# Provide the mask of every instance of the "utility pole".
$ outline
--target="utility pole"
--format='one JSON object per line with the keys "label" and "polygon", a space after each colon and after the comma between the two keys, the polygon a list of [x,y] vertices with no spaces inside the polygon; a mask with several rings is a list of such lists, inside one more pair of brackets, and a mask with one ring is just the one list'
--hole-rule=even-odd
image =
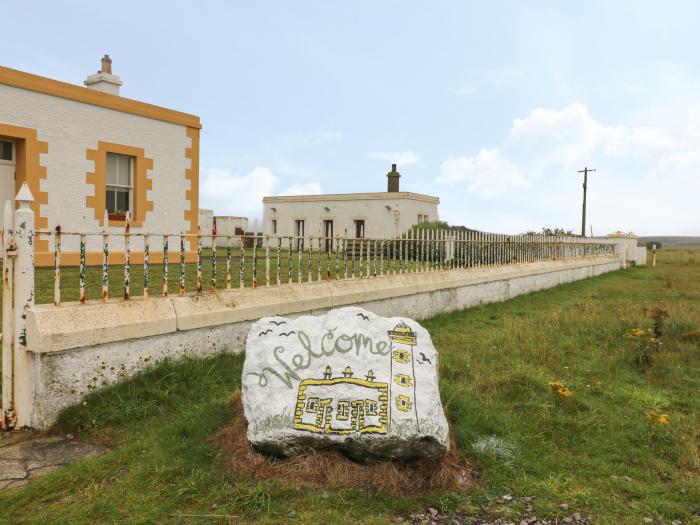
{"label": "utility pole", "polygon": [[586,167],[583,168],[585,169],[577,171],[584,174],[583,191],[582,223],[581,234],[582,238],[586,236],[585,225],[586,227],[586,205],[587,183],[587,176],[589,172],[594,172],[597,170]]}

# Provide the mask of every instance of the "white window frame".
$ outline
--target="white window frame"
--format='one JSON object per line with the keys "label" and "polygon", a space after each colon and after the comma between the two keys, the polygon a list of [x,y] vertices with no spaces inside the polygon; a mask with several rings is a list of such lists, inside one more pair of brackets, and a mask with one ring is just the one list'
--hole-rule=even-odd
{"label": "white window frame", "polygon": [[[109,152],[107,151],[105,163],[105,199],[107,199],[107,193],[110,188],[119,189],[128,189],[128,202],[129,210],[120,210],[122,211],[129,212],[132,218],[134,214],[133,204],[134,190],[134,172],[135,158],[132,156]],[[114,156],[120,159],[128,159],[129,163],[129,185],[113,184],[109,183],[109,156]],[[105,207],[109,212],[109,204],[106,200]],[[117,192],[115,190],[115,212],[116,210],[116,196]],[[117,164],[117,171],[119,168],[119,164]]]}

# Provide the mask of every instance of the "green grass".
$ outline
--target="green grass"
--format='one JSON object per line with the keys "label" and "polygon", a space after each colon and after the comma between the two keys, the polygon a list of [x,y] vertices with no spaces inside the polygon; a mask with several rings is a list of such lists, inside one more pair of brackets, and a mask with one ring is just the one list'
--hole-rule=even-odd
{"label": "green grass", "polygon": [[[662,251],[657,268],[645,267],[616,272],[508,301],[438,316],[424,322],[440,353],[441,393],[462,453],[479,465],[483,484],[465,494],[429,495],[401,498],[330,488],[322,490],[275,482],[256,482],[222,467],[218,451],[208,439],[232,417],[231,392],[239,387],[243,356],[222,356],[212,359],[163,364],[138,377],[90,396],[84,404],[68,409],[61,417],[61,426],[82,438],[106,443],[113,449],[100,458],[83,461],[34,481],[27,487],[0,493],[0,523],[250,523],[385,523],[398,514],[433,506],[445,512],[486,508],[492,513],[509,515],[509,507],[494,500],[499,495],[532,496],[536,515],[555,517],[563,501],[574,511],[593,514],[597,523],[638,524],[645,515],[694,523],[686,511],[700,502],[700,345],[681,336],[700,329],[700,263],[694,251]],[[657,364],[645,373],[635,368],[626,332],[634,326],[651,326],[645,309],[658,306],[669,311]],[[573,390],[573,398],[559,401],[546,384],[559,379]],[[651,424],[644,416],[650,410],[669,414],[670,425]],[[297,517],[287,516],[292,507]]]}

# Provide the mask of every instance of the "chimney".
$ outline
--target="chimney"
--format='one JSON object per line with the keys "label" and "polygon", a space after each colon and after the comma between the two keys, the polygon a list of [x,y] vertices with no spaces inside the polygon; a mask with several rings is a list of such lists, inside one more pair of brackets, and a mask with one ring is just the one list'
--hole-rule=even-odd
{"label": "chimney", "polygon": [[90,75],[87,78],[84,82],[85,86],[90,89],[118,96],[122,83],[119,77],[112,74],[112,60],[106,53],[101,60],[101,68],[96,74]]}
{"label": "chimney", "polygon": [[397,170],[397,164],[392,164],[392,169],[387,175],[388,181],[388,185],[387,192],[399,192],[399,184],[400,174]]}

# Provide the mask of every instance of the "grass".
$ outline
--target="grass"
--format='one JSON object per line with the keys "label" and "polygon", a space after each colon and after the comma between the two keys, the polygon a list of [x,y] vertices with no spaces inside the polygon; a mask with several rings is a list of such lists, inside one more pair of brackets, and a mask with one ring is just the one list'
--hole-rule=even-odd
{"label": "grass", "polygon": [[[512,516],[512,508],[497,501],[499,495],[532,496],[536,516],[560,516],[559,503],[568,502],[571,512],[591,513],[597,523],[638,524],[645,515],[694,523],[687,510],[700,502],[700,345],[697,338],[683,336],[700,329],[700,252],[663,250],[656,269],[647,266],[613,273],[495,304],[435,317],[424,322],[440,353],[441,393],[462,453],[480,466],[482,485],[467,494],[421,495],[404,499],[333,488],[319,490],[277,482],[257,482],[223,468],[219,451],[207,440],[232,417],[231,393],[240,386],[242,355],[164,364],[128,381],[90,396],[84,404],[70,408],[61,417],[60,426],[82,438],[108,444],[113,450],[98,459],[83,461],[34,481],[27,487],[0,493],[0,523],[370,523],[387,523],[393,516],[433,506],[444,512],[462,510]],[[633,363],[633,353],[625,333],[635,326],[651,326],[647,310],[657,306],[669,312],[655,366],[643,373]],[[559,379],[574,392],[570,399],[559,399],[546,385]],[[668,426],[651,423],[644,414],[651,410],[669,415]]]}

